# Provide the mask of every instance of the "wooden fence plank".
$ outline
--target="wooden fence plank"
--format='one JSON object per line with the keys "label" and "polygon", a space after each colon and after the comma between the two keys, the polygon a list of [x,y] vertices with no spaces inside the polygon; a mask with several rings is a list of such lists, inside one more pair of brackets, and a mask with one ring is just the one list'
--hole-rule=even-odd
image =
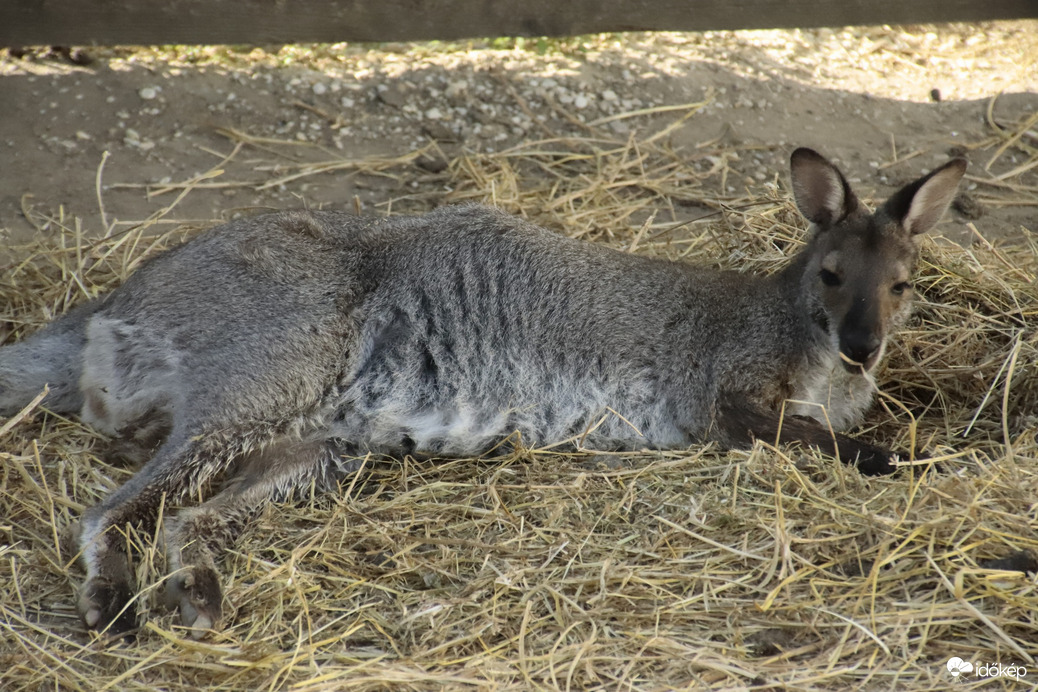
{"label": "wooden fence plank", "polygon": [[506,36],[557,36],[631,30],[692,30],[836,26],[863,24],[902,24],[1038,17],[1038,0],[0,0],[0,46],[160,44],[259,44],[299,42],[390,41]]}

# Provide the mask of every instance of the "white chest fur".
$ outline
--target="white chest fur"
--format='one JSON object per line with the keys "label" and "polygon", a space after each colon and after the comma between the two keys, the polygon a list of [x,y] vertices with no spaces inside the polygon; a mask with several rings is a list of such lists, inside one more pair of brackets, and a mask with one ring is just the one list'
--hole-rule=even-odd
{"label": "white chest fur", "polygon": [[811,417],[835,431],[844,431],[859,425],[873,400],[876,389],[872,376],[868,373],[850,373],[841,363],[838,356],[834,354],[809,369],[801,380],[793,399],[786,407],[787,414]]}

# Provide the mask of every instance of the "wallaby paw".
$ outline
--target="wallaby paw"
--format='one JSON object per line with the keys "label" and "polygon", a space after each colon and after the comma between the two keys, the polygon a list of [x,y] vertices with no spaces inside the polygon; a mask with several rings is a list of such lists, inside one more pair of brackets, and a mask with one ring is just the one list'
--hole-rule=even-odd
{"label": "wallaby paw", "polygon": [[124,582],[117,582],[101,577],[95,577],[88,580],[81,589],[78,601],[78,610],[85,625],[90,629],[115,637],[131,634],[136,630],[137,625],[135,608],[131,602],[134,595],[130,585]]}
{"label": "wallaby paw", "polygon": [[869,445],[861,445],[855,464],[862,475],[872,476],[889,475],[897,471],[897,466],[893,463],[894,459],[893,455],[887,450]]}
{"label": "wallaby paw", "polygon": [[222,613],[222,593],[219,576],[213,569],[201,566],[192,566],[174,574],[166,581],[166,603],[168,608],[178,608],[183,626],[189,629],[191,638],[199,639],[218,626]]}

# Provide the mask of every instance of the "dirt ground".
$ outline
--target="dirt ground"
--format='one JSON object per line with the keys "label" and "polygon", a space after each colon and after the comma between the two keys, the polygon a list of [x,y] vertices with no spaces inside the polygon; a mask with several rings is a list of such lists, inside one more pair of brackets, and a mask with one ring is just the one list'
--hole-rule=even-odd
{"label": "dirt ground", "polygon": [[[166,220],[205,222],[264,207],[352,207],[377,213],[423,209],[450,201],[451,188],[441,169],[458,151],[497,152],[521,142],[604,130],[611,135],[659,130],[688,114],[666,134],[677,152],[692,159],[698,149],[721,138],[737,151],[715,183],[718,197],[786,179],[786,157],[795,146],[812,146],[837,161],[860,190],[880,196],[954,153],[967,153],[998,126],[1012,127],[1038,113],[1038,20],[963,26],[602,36],[546,41],[487,41],[445,45],[413,44],[149,49],[83,49],[67,53],[38,50],[0,54],[0,234],[18,243],[42,225],[33,212],[82,216],[87,234],[131,225],[173,202],[180,185],[217,168],[224,173],[197,183]],[[944,226],[945,236],[969,241],[968,219],[988,238],[1013,237],[1023,227],[1034,230],[1034,189],[999,187],[997,177],[1021,164],[1010,155],[993,159],[990,150],[972,160],[966,212]],[[292,176],[293,165],[405,157],[424,151],[402,175],[372,175],[343,167],[322,175]],[[224,160],[245,137],[248,149]],[[1022,136],[1038,146],[1033,127]]]}

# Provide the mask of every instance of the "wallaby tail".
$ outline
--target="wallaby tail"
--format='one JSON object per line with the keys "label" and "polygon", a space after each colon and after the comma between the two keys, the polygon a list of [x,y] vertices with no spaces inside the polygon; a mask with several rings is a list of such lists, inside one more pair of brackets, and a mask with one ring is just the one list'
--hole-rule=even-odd
{"label": "wallaby tail", "polygon": [[82,371],[87,322],[100,305],[96,300],[75,308],[29,337],[14,344],[0,348],[0,417],[13,416],[48,386],[50,390],[42,404],[49,409],[59,413],[74,413],[80,410],[83,402],[79,382]]}

